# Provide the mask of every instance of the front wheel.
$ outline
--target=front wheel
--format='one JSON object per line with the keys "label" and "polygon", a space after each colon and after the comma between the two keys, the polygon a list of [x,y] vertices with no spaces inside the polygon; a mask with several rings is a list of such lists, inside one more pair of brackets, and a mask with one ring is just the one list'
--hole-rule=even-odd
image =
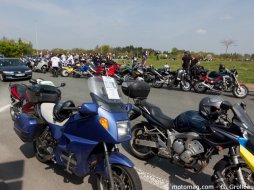
{"label": "front wheel", "polygon": [[[141,182],[139,177],[135,169],[133,168],[131,168],[121,165],[112,164],[111,166],[113,179],[114,185],[114,189],[117,190],[141,190],[142,188]],[[99,175],[97,175],[97,189],[100,190],[108,190],[110,189],[110,185],[109,180],[103,178],[103,176]]]}
{"label": "front wheel", "polygon": [[203,85],[202,82],[198,82],[194,83],[193,87],[195,92],[198,93],[205,93],[207,90],[206,86]]}
{"label": "front wheel", "polygon": [[[214,177],[216,173],[220,173],[221,177],[225,180],[226,185],[231,188],[234,189],[238,188],[242,186],[238,179],[237,173],[238,167],[229,163],[230,162],[221,162],[221,168],[217,170],[215,170],[213,177]],[[240,168],[242,172],[244,180],[246,184],[247,185],[242,188],[246,189],[252,189],[254,185],[254,178],[253,174],[251,170],[245,163],[241,163]],[[220,184],[219,180],[216,182],[214,182],[214,188],[215,190],[219,190],[226,189]]]}
{"label": "front wheel", "polygon": [[154,80],[153,78],[152,85],[154,88],[160,88],[164,85],[163,84],[159,78],[155,78]]}
{"label": "front wheel", "polygon": [[192,87],[190,82],[188,81],[182,81],[180,84],[180,89],[184,91],[190,91],[191,87]]}
{"label": "front wheel", "polygon": [[233,91],[232,91],[234,96],[238,98],[244,98],[248,95],[249,91],[248,87],[246,85],[242,84],[238,86],[234,86]]}

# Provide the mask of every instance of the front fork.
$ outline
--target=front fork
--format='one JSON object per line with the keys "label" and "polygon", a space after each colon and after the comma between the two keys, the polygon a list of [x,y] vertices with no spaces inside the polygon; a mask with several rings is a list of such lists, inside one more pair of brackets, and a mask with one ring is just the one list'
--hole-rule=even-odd
{"label": "front fork", "polygon": [[[240,164],[238,158],[239,157],[236,153],[236,151],[234,147],[230,147],[229,150],[229,152],[231,156],[233,164],[237,166]],[[243,175],[241,168],[239,167],[236,172],[237,172],[237,174],[238,180],[241,185],[246,186],[246,185]]]}
{"label": "front fork", "polygon": [[114,189],[114,185],[112,172],[111,165],[109,161],[109,155],[107,146],[105,142],[103,142],[104,149],[105,155],[106,169],[107,167],[109,177],[110,185],[110,190],[113,190]]}

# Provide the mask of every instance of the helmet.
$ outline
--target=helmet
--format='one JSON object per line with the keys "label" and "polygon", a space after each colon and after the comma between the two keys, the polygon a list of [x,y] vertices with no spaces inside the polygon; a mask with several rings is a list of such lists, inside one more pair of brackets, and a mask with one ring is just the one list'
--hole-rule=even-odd
{"label": "helmet", "polygon": [[220,72],[224,72],[225,70],[225,65],[221,64],[220,63],[219,70]]}
{"label": "helmet", "polygon": [[207,118],[214,119],[216,120],[218,117],[219,112],[221,103],[224,101],[220,96],[209,96],[202,99],[199,104],[199,111],[201,115]]}
{"label": "helmet", "polygon": [[70,107],[75,107],[75,103],[74,105],[73,101],[69,100],[68,101],[64,101],[64,102],[59,101],[54,107],[53,109],[54,119],[59,122],[61,122],[68,118],[69,118],[72,113],[72,110],[68,110],[63,108]]}
{"label": "helmet", "polygon": [[167,64],[165,64],[164,67],[165,69],[169,69],[169,65]]}

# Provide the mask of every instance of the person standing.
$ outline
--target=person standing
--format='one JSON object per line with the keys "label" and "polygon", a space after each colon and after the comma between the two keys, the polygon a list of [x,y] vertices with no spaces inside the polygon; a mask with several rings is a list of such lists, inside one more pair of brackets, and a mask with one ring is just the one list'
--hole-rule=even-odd
{"label": "person standing", "polygon": [[191,62],[192,58],[189,52],[184,52],[184,56],[182,58],[182,67],[187,73],[188,74],[189,74]]}
{"label": "person standing", "polygon": [[59,60],[58,56],[53,56],[52,58],[51,56],[52,67],[53,77],[58,77],[58,73],[60,58]]}
{"label": "person standing", "polygon": [[142,56],[142,60],[141,65],[142,69],[144,67],[148,58],[148,51],[145,51]]}

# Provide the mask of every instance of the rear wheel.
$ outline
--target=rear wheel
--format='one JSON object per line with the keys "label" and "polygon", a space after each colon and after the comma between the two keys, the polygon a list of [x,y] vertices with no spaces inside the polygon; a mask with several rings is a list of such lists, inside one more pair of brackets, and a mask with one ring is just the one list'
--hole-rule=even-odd
{"label": "rear wheel", "polygon": [[152,140],[150,136],[145,133],[145,129],[143,124],[136,124],[131,130],[132,135],[132,139],[129,142],[129,146],[131,151],[134,156],[140,159],[145,160],[149,159],[155,156],[153,149],[153,148],[147,146],[139,145],[134,142],[137,140]]}
{"label": "rear wheel", "polygon": [[246,85],[242,84],[239,86],[235,86],[233,89],[233,95],[238,98],[244,98],[248,95],[249,91],[248,87]]}
{"label": "rear wheel", "polygon": [[44,65],[41,69],[42,73],[46,73],[47,71],[47,67]]}
{"label": "rear wheel", "polygon": [[65,69],[64,68],[61,72],[61,76],[66,77],[70,76],[69,75],[69,72]]}
{"label": "rear wheel", "polygon": [[[141,182],[139,177],[135,169],[133,168],[131,168],[121,165],[112,164],[111,167],[112,171],[112,175],[114,184],[114,189],[117,190],[141,190],[142,188]],[[99,175],[97,175],[97,189],[100,190],[109,190],[110,188],[110,184],[108,179],[104,179],[103,176]]]}
{"label": "rear wheel", "polygon": [[192,87],[190,82],[188,81],[182,81],[180,84],[180,89],[184,91],[190,91],[191,87]]}

